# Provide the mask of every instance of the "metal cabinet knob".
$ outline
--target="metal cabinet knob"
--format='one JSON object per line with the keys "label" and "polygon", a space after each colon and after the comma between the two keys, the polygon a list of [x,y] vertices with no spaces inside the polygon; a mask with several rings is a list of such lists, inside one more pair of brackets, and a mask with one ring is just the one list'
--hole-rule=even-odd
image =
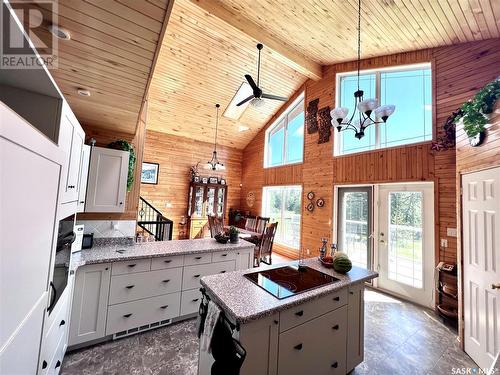
{"label": "metal cabinet knob", "polygon": [[495,283],[497,284],[492,284],[491,287],[493,289],[500,289],[500,283]]}
{"label": "metal cabinet knob", "polygon": [[294,314],[298,316],[303,316],[303,314],[304,314],[302,310],[299,311]]}
{"label": "metal cabinet knob", "polygon": [[171,280],[169,279],[165,279],[167,280],[162,280],[163,283],[167,283]]}
{"label": "metal cabinet knob", "polygon": [[336,297],[334,297],[333,300],[336,301],[340,301],[340,297],[338,296]]}
{"label": "metal cabinet knob", "polygon": [[135,264],[129,264],[128,267],[131,268],[135,267],[137,265]]}
{"label": "metal cabinet knob", "polygon": [[166,309],[168,306],[168,305],[164,305],[159,307],[162,309]]}
{"label": "metal cabinet knob", "polygon": [[125,318],[128,318],[133,315],[132,313],[129,313],[122,316]]}
{"label": "metal cabinet knob", "polygon": [[42,369],[46,369],[48,365],[48,363],[44,360],[42,363]]}
{"label": "metal cabinet knob", "polygon": [[135,286],[133,285],[130,285],[126,286],[126,289],[131,289]]}
{"label": "metal cabinet knob", "polygon": [[60,324],[58,325],[60,326],[64,326],[66,324],[65,321],[66,320],[61,320]]}
{"label": "metal cabinet knob", "polygon": [[59,359],[56,363],[55,368],[57,368],[61,366],[61,363]]}
{"label": "metal cabinet knob", "polygon": [[334,362],[331,366],[333,368],[337,368],[338,366],[338,362]]}
{"label": "metal cabinet knob", "polygon": [[201,276],[199,274],[197,275],[192,276],[195,278],[199,278]]}
{"label": "metal cabinet knob", "polygon": [[294,345],[294,349],[298,350],[302,350],[303,344],[301,343],[299,344],[295,346]]}
{"label": "metal cabinet knob", "polygon": [[334,330],[339,330],[339,325],[338,324],[334,326],[331,328]]}

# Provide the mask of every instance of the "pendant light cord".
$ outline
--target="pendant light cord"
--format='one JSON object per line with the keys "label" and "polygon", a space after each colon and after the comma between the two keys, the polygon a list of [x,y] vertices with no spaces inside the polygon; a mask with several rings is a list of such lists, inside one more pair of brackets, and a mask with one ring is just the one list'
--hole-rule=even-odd
{"label": "pendant light cord", "polygon": [[215,131],[214,146],[214,150],[216,153],[217,139],[218,127],[219,113],[219,109],[220,105],[218,104],[216,104],[216,127]]}
{"label": "pendant light cord", "polygon": [[357,78],[358,92],[360,89],[360,58],[361,38],[361,29],[360,31],[361,25],[361,0],[358,0],[358,49],[357,58],[358,56],[357,63]]}

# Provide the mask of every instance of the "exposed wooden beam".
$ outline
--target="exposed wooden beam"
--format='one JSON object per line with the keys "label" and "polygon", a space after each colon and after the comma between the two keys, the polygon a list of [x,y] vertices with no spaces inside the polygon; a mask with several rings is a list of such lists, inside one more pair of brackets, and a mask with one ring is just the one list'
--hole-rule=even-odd
{"label": "exposed wooden beam", "polygon": [[190,0],[190,1],[209,13],[222,20],[242,32],[263,44],[271,50],[274,57],[283,63],[300,73],[314,80],[318,80],[322,78],[322,69],[321,65],[309,59],[302,54],[286,45],[283,41],[279,40],[273,35],[254,23],[227,9],[217,0]]}

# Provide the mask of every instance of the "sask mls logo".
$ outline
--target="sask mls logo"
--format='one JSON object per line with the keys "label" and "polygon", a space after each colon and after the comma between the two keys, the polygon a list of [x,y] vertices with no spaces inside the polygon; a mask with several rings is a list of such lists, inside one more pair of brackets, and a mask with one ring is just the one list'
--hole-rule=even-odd
{"label": "sask mls logo", "polygon": [[[0,17],[2,37],[0,43],[0,69],[40,69],[45,64],[49,69],[53,69],[57,68],[57,56],[58,38],[53,34],[56,24],[57,26],[57,0],[9,0],[10,7],[4,0],[0,9],[1,17]],[[18,23],[11,11],[13,11],[19,20],[24,29],[25,33],[38,53],[38,56],[34,54],[29,42],[20,30]]]}

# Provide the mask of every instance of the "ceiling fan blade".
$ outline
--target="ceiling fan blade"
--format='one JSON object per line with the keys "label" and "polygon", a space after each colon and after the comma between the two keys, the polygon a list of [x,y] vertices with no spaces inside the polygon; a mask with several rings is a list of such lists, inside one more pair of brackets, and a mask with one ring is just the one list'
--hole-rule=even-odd
{"label": "ceiling fan blade", "polygon": [[257,85],[253,79],[250,75],[246,74],[245,77],[251,87],[254,91],[259,90],[258,86]]}
{"label": "ceiling fan blade", "polygon": [[267,94],[263,93],[261,97],[267,99],[278,100],[283,101],[287,101],[288,99],[288,98],[280,96],[269,94]]}
{"label": "ceiling fan blade", "polygon": [[236,105],[236,106],[240,106],[244,104],[254,98],[254,95],[252,95],[248,97],[243,100],[237,104]]}

